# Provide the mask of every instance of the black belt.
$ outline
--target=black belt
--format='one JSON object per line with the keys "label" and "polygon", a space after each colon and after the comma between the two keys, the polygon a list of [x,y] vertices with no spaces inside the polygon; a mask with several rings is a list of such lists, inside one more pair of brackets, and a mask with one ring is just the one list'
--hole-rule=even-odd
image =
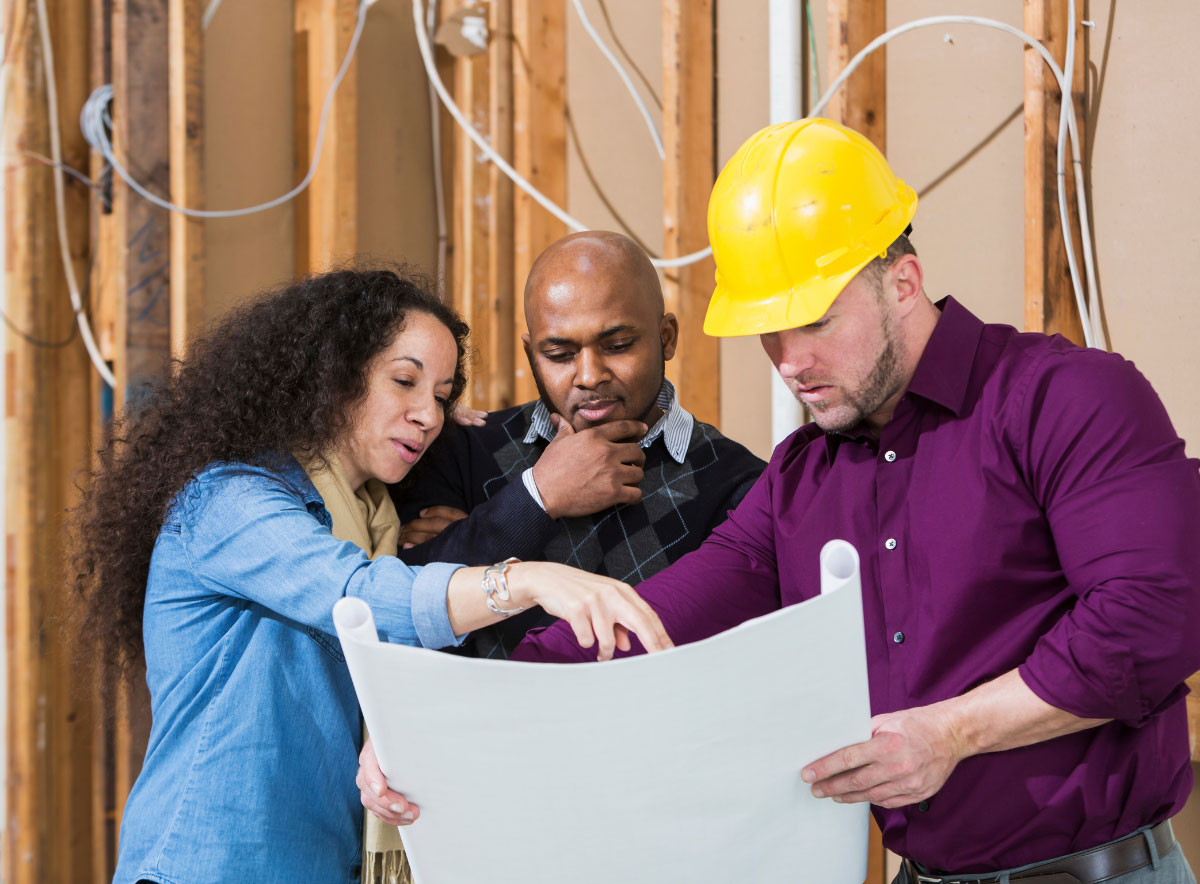
{"label": "black belt", "polygon": [[[1153,861],[1147,836],[1153,839],[1156,856],[1162,857],[1171,851],[1176,843],[1169,819],[1144,832],[1140,831],[1119,840],[1071,855],[1011,872],[1008,877],[1012,881],[1026,881],[1039,884],[1093,884],[1149,866]],[[904,859],[903,866],[911,884],[954,884],[961,881],[970,884],[999,884],[1001,877],[993,872],[986,876],[974,875],[935,875],[922,872],[912,860]]]}

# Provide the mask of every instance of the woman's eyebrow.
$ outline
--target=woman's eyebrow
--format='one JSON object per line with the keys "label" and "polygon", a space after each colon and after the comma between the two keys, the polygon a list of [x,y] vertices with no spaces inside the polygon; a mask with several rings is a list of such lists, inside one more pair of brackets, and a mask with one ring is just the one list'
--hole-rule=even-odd
{"label": "woman's eyebrow", "polygon": [[423,371],[425,367],[422,361],[412,356],[403,356],[394,357],[393,361],[407,361],[413,363],[418,369]]}

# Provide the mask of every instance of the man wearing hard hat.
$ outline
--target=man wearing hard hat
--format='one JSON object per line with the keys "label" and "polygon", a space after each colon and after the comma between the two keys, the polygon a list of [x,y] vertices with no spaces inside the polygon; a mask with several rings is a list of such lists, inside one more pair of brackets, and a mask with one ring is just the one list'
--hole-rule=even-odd
{"label": "man wearing hard hat", "polygon": [[[1192,786],[1183,680],[1200,667],[1200,476],[1149,383],[1122,357],[981,321],[950,297],[934,305],[923,292],[923,268],[906,237],[917,199],[865,137],[827,120],[808,120],[767,128],[745,143],[717,180],[709,208],[709,231],[718,271],[704,330],[715,335],[758,335],[778,372],[815,418],[779,445],[765,474],[729,518],[698,550],[639,586],[677,643],[694,641],[818,593],[818,551],[831,538],[847,538],[860,552],[873,736],[819,760],[796,759],[815,796],[839,802],[871,801],[886,846],[906,859],[898,882],[1023,881],[1057,884],[1195,882],[1168,822],[1183,807]],[[561,623],[525,642],[513,659],[566,661],[592,658]]]}

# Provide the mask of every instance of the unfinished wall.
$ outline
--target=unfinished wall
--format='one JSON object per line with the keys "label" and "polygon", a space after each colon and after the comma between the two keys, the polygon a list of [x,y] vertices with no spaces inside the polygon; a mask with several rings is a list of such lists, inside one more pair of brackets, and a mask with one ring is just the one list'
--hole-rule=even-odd
{"label": "unfinished wall", "polygon": [[[432,273],[436,262],[436,237],[428,99],[425,78],[415,44],[409,0],[379,0],[371,9],[356,56],[358,83],[358,152],[357,251],[391,261],[408,261]],[[291,189],[307,170],[295,164],[293,41],[294,37],[292,0],[257,0],[253,3],[221,4],[205,36],[206,175],[208,208],[236,208],[270,200]],[[295,210],[291,202],[259,214],[206,222],[206,318],[212,320],[238,301],[295,275]]]}

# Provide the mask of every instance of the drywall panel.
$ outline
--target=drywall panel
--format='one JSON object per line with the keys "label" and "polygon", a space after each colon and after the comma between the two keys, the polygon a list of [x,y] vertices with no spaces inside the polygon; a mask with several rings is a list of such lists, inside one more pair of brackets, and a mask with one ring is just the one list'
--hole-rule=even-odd
{"label": "drywall panel", "polygon": [[[567,187],[569,212],[592,228],[619,231],[631,236],[657,257],[662,249],[662,162],[640,112],[616,72],[586,32],[572,3],[566,2],[568,146]],[[581,0],[584,11],[608,47],[621,59],[661,134],[662,36],[660,4],[620,0]]]}
{"label": "drywall panel", "polygon": [[[912,238],[926,272],[926,291],[935,300],[950,293],[985,320],[1021,326],[1024,316],[1023,43],[1008,34],[966,25],[937,26],[906,34],[888,44],[888,158],[896,172],[918,191],[919,201]],[[975,0],[966,8],[948,9],[944,0],[907,0],[889,4],[889,28],[915,19],[952,11],[993,18],[1021,27],[1022,5],[1004,0]]]}
{"label": "drywall panel", "polygon": [[1200,32],[1200,5],[1184,0],[1165,0],[1123,5],[1112,1],[1089,4],[1089,14],[1097,24],[1089,40],[1089,68],[1094,85],[1090,129],[1095,133],[1090,167],[1098,270],[1105,318],[1113,348],[1135,362],[1156,388],[1192,456],[1200,455],[1200,369],[1195,342],[1200,330],[1200,302],[1195,293],[1195,280],[1200,277],[1200,228],[1195,213],[1196,181],[1200,179],[1200,117],[1193,111],[1196,70],[1193,38]]}
{"label": "drywall panel", "polygon": [[380,0],[370,9],[358,56],[358,245],[360,254],[391,261],[408,262],[431,274],[436,270],[437,234],[429,99],[426,74],[416,47],[411,0]]}
{"label": "drywall panel", "polygon": [[[293,24],[291,0],[257,0],[253,3],[225,2],[217,10],[205,34],[205,153],[206,209],[239,208],[270,200],[290,190],[298,180],[294,168],[293,111]],[[294,268],[294,214],[290,203],[268,211],[234,219],[216,219],[205,222],[206,321],[211,321],[239,300],[291,276]]]}

